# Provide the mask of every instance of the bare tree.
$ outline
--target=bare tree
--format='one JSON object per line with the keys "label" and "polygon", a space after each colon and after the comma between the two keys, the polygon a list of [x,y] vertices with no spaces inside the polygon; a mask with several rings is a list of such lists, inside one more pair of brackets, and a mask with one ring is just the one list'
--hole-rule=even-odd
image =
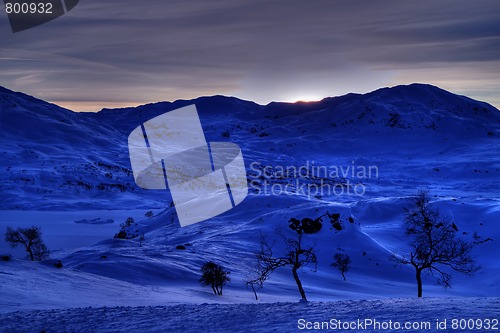
{"label": "bare tree", "polygon": [[438,209],[431,207],[428,191],[422,189],[416,196],[411,198],[404,211],[404,222],[411,250],[409,256],[399,255],[394,254],[393,259],[402,264],[409,265],[415,268],[418,291],[418,297],[422,297],[422,272],[426,271],[431,275],[437,277],[437,282],[445,287],[450,287],[451,277],[451,271],[472,275],[479,269],[472,256],[472,250],[475,245],[457,237],[458,227],[448,217],[441,215]]}
{"label": "bare tree", "polygon": [[227,282],[230,282],[230,272],[225,270],[222,266],[210,261],[211,262],[205,262],[201,268],[202,274],[200,281],[203,285],[207,286],[210,285],[213,291],[217,295],[222,295],[223,287]]}
{"label": "bare tree", "polygon": [[259,279],[259,277],[255,278],[248,277],[243,280],[243,283],[244,281],[246,287],[250,286],[251,287],[255,297],[255,300],[258,300],[258,295],[256,291],[255,286],[257,286],[262,289],[264,280]]}
{"label": "bare tree", "polygon": [[345,282],[346,280],[345,273],[350,269],[350,265],[351,261],[350,257],[346,254],[342,252],[337,252],[334,256],[334,262],[330,266],[337,267],[340,271],[344,280]]}
{"label": "bare tree", "polygon": [[292,268],[292,274],[302,299],[307,302],[307,298],[303,286],[298,274],[299,269],[310,264],[314,264],[316,269],[317,261],[316,252],[314,246],[306,246],[303,241],[304,235],[318,232],[321,229],[322,223],[321,217],[314,220],[307,218],[300,220],[292,218],[289,222],[289,226],[297,235],[293,237],[287,236],[280,230],[279,233],[285,246],[284,254],[280,256],[274,256],[273,251],[274,243],[270,244],[268,240],[264,237],[261,238],[261,250],[256,254],[260,274],[256,282],[261,284],[278,268],[288,266]]}
{"label": "bare tree", "polygon": [[[253,268],[252,272],[244,280],[244,282],[246,287],[250,286],[254,294],[256,300],[258,300],[258,296],[256,291],[255,286],[262,288],[264,283],[269,277],[272,272],[271,266],[267,264],[267,260],[261,259],[265,256],[270,254],[272,257],[272,246],[275,244],[269,245],[268,241],[265,236],[261,233],[261,250],[255,254],[257,264]],[[270,253],[263,249],[271,249]],[[266,252],[264,255],[263,251]]]}
{"label": "bare tree", "polygon": [[42,239],[42,233],[39,227],[33,226],[29,228],[18,228],[15,230],[8,226],[5,236],[5,240],[13,249],[20,245],[24,246],[30,257],[31,261],[47,259],[49,256],[49,251],[46,246]]}
{"label": "bare tree", "polygon": [[[258,260],[258,253],[256,254],[257,258],[257,264],[253,269],[253,271],[242,281],[244,282],[246,287],[251,287],[255,297],[255,300],[258,300],[258,296],[256,291],[255,286],[262,288],[264,283],[267,279],[269,275],[269,272],[265,272],[266,268],[266,267],[261,266],[261,261]],[[261,235],[261,239],[265,236]]]}

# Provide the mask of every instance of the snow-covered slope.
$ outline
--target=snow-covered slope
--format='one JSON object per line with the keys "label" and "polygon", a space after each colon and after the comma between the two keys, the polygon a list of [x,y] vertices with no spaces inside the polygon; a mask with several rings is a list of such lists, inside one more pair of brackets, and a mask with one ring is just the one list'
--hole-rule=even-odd
{"label": "snow-covered slope", "polygon": [[[484,238],[493,239],[477,247],[475,254],[482,270],[473,277],[454,276],[453,289],[445,290],[433,284],[434,280],[425,277],[424,296],[500,296],[500,267],[496,246],[500,239],[499,162],[500,112],[492,106],[427,85],[415,84],[381,89],[365,95],[351,94],[310,103],[272,103],[266,106],[223,96],[203,97],[190,101],[163,102],[134,108],[106,110],[93,114],[77,114],[22,94],[0,88],[0,190],[0,209],[15,211],[15,219],[22,219],[22,210],[79,211],[68,222],[68,231],[87,209],[92,211],[87,220],[112,217],[110,212],[97,216],[99,209],[121,210],[113,220],[120,223],[125,209],[135,212],[156,208],[156,217],[139,221],[128,230],[145,236],[145,241],[112,239],[112,233],[84,246],[68,243],[52,254],[64,263],[63,269],[17,261],[0,263],[0,290],[4,311],[82,306],[155,305],[171,302],[252,302],[252,292],[245,288],[243,281],[254,264],[254,252],[258,249],[261,233],[278,240],[277,227],[290,234],[287,226],[290,218],[319,217],[327,212],[340,214],[343,230],[334,230],[325,218],[321,232],[306,237],[306,243],[317,246],[319,262],[316,272],[309,266],[300,272],[309,299],[319,301],[374,298],[411,297],[416,293],[413,270],[409,267],[395,266],[389,259],[391,251],[404,251],[406,245],[401,220],[405,199],[419,188],[429,188],[434,204],[453,219],[463,237],[471,240],[475,232]],[[179,228],[169,191],[143,191],[134,184],[126,145],[129,132],[141,123],[158,115],[189,104],[196,104],[208,141],[231,141],[242,147],[250,188],[250,195],[234,209],[207,221],[183,228]],[[216,261],[231,271],[232,280],[222,298],[210,295],[209,289],[199,286],[199,267],[206,260]],[[263,302],[298,300],[298,294],[289,269],[284,268],[277,271],[259,293]],[[344,283],[338,270],[331,266],[332,256],[340,248],[352,257],[352,266]],[[318,193],[300,189],[327,183],[334,189],[364,188],[364,193]],[[279,174],[280,167],[303,167],[307,176]],[[371,167],[376,171],[368,177],[350,173],[354,167]],[[315,165],[339,171],[335,174],[311,175]],[[48,239],[60,232],[39,221]],[[289,185],[293,193],[272,193],[272,185],[279,189]],[[27,276],[31,282],[28,290],[22,280]]]}

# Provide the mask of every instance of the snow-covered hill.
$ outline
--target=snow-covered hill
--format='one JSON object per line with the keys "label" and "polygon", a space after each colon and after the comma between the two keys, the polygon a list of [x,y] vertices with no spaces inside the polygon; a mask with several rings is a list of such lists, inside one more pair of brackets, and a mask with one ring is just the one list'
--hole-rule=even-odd
{"label": "snow-covered hill", "polygon": [[83,208],[115,209],[146,206],[160,208],[169,204],[168,194],[156,191],[144,191],[135,186],[130,168],[126,139],[131,130],[145,121],[165,112],[190,104],[196,103],[208,141],[230,141],[241,145],[248,169],[253,161],[265,165],[301,165],[313,160],[317,165],[378,165],[381,174],[370,190],[380,194],[383,186],[384,194],[405,194],[416,186],[431,186],[438,183],[443,193],[467,195],[474,186],[474,194],[486,196],[497,193],[495,186],[487,181],[499,173],[495,154],[490,153],[497,147],[500,131],[500,112],[490,105],[452,94],[432,86],[415,84],[381,89],[365,95],[351,94],[310,103],[274,103],[264,106],[230,97],[214,96],[187,101],[165,102],[126,109],[104,110],[98,113],[75,113],[20,93],[15,93],[4,88],[0,89],[0,137],[2,141],[0,167],[1,209],[47,209],[78,210]]}
{"label": "snow-covered hill", "polygon": [[[462,237],[472,240],[475,233],[488,240],[476,248],[474,254],[482,268],[474,277],[455,275],[452,289],[444,290],[426,276],[424,282],[424,296],[500,296],[500,266],[496,245],[500,238],[500,188],[498,180],[500,173],[500,111],[489,105],[427,85],[414,84],[382,89],[364,95],[354,94],[308,103],[274,103],[264,106],[230,97],[214,96],[187,101],[165,102],[124,109],[103,110],[97,113],[76,113],[4,88],[0,88],[0,216],[2,229],[9,225],[40,225],[54,258],[62,260],[64,269],[55,269],[51,263],[29,263],[19,260],[0,262],[0,302],[3,312],[85,306],[138,306],[171,303],[253,303],[253,294],[243,283],[255,262],[254,253],[259,248],[260,234],[278,240],[277,229],[292,233],[287,227],[290,218],[318,217],[327,213],[338,214],[342,231],[332,227],[326,219],[320,233],[306,236],[306,243],[317,246],[319,266],[303,268],[300,273],[309,299],[315,301],[412,297],[416,294],[414,271],[410,267],[396,266],[389,259],[392,252],[405,251],[406,245],[401,219],[406,199],[420,188],[428,188],[433,196],[433,203],[454,221]],[[165,112],[190,104],[196,104],[207,140],[234,142],[242,148],[251,193],[234,209],[204,222],[180,228],[168,191],[142,190],[135,185],[128,156],[127,138],[130,131],[145,121]],[[298,294],[289,268],[278,270],[259,292],[260,302],[297,301]],[[221,298],[211,295],[210,290],[199,285],[199,267],[206,260],[212,260],[230,269],[232,280]],[[128,231],[146,237],[141,247],[138,239],[124,240],[111,238],[127,215],[138,221]],[[352,258],[352,267],[344,282],[337,269],[331,266],[333,256],[340,248]],[[75,310],[63,318],[98,316],[100,311]],[[35,315],[33,325],[47,322],[46,317],[63,313],[43,312]],[[498,306],[498,301],[475,299],[485,307]],[[146,209],[156,212],[153,218],[143,218]],[[398,302],[384,301],[383,306],[397,307]],[[111,317],[133,310],[113,310]],[[13,314],[0,318],[5,323],[17,315]],[[442,307],[448,301],[430,301]],[[113,219],[114,223],[89,223]],[[359,313],[367,303],[358,302]],[[146,311],[170,311],[160,307]],[[9,251],[4,244],[0,244],[0,251]],[[317,312],[318,319],[325,313]],[[322,187],[330,191],[319,192]]]}

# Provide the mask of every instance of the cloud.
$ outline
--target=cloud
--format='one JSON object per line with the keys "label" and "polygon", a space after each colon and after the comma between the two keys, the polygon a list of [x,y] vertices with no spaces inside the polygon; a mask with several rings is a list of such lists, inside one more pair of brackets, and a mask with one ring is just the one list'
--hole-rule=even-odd
{"label": "cloud", "polygon": [[[58,101],[78,107],[78,102],[94,105],[99,101],[107,105],[126,103],[134,104],[215,94],[235,95],[263,103],[273,100],[291,100],[305,96],[327,96],[351,91],[364,92],[386,85],[417,81],[437,84],[443,81],[437,73],[464,73],[475,80],[460,79],[460,91],[470,92],[472,96],[494,96],[492,81],[500,77],[500,2],[494,0],[464,1],[435,1],[403,2],[395,0],[368,1],[326,0],[307,1],[292,0],[262,1],[252,0],[176,1],[86,0],[68,14],[48,24],[13,35],[4,20],[0,22],[1,45],[0,50],[0,82],[10,88],[20,90],[51,101]],[[458,87],[451,79],[444,83],[451,87]],[[489,79],[482,81],[478,79],[483,75]]]}

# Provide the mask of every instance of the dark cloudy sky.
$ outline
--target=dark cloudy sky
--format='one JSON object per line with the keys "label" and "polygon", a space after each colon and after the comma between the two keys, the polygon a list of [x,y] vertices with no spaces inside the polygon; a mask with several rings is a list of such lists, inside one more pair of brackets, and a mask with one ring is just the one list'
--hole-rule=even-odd
{"label": "dark cloudy sky", "polygon": [[0,15],[0,85],[30,94],[75,110],[98,110],[104,107],[129,106],[158,101],[184,99],[216,94],[231,95],[265,104],[273,100],[280,101],[311,100],[353,92],[367,92],[381,87],[414,82],[425,82],[500,106],[500,0],[422,0],[416,1],[390,0],[197,0],[80,0],[80,4],[66,15],[39,27],[13,34],[3,9]]}

